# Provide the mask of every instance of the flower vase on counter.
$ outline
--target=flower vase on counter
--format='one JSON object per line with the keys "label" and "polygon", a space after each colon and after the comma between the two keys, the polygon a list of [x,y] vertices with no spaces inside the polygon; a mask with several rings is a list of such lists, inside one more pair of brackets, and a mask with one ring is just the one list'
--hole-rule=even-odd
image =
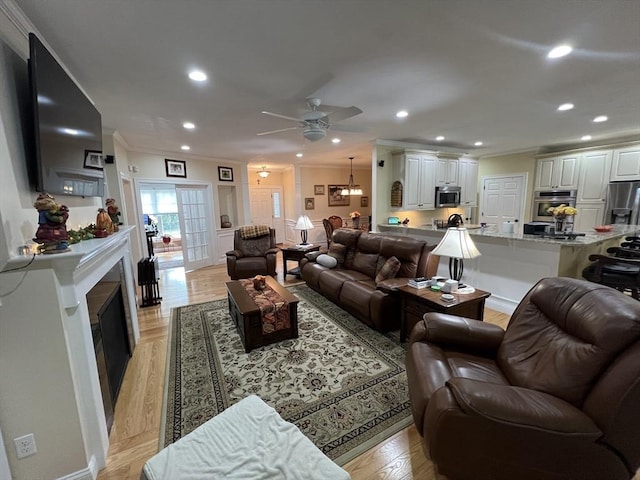
{"label": "flower vase on counter", "polygon": [[565,219],[563,218],[555,218],[555,232],[559,234],[564,233],[565,223]]}

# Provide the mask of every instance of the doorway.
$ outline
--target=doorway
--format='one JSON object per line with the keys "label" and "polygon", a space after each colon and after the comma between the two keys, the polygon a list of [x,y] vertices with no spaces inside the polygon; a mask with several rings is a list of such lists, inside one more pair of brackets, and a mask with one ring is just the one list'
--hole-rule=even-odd
{"label": "doorway", "polygon": [[210,185],[179,183],[157,180],[153,181],[137,180],[136,185],[137,200],[143,226],[140,233],[146,237],[146,232],[151,231],[155,233],[152,238],[153,252],[158,259],[158,269],[184,267],[185,272],[213,264],[212,196]]}
{"label": "doorway", "polygon": [[[506,175],[488,176],[482,178],[482,193],[480,207],[480,221],[485,223],[495,231],[500,232],[504,222],[510,222],[518,224],[524,216],[524,200],[526,192],[527,174],[516,174],[514,175]],[[516,234],[520,228],[516,226]]]}
{"label": "doorway", "polygon": [[284,239],[284,226],[282,192],[282,187],[265,187],[258,186],[250,188],[250,199],[252,223],[258,225],[268,225],[276,230],[276,243],[283,243]]}

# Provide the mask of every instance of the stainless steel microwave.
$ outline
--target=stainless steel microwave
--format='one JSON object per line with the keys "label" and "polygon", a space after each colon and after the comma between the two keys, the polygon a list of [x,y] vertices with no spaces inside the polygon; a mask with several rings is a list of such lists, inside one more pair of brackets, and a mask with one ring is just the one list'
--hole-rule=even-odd
{"label": "stainless steel microwave", "polygon": [[437,186],[435,192],[435,207],[455,207],[460,205],[461,193],[461,187],[457,186]]}

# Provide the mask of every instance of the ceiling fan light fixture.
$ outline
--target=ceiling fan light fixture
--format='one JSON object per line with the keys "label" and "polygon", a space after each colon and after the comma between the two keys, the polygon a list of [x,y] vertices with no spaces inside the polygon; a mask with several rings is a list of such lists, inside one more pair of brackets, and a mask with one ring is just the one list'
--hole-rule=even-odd
{"label": "ceiling fan light fixture", "polygon": [[267,170],[266,171],[266,166],[262,166],[262,170],[258,171],[257,174],[262,178],[267,178],[271,172]]}
{"label": "ceiling fan light fixture", "polygon": [[314,142],[323,139],[327,133],[326,129],[320,127],[310,126],[303,129],[303,134],[304,138],[312,142]]}

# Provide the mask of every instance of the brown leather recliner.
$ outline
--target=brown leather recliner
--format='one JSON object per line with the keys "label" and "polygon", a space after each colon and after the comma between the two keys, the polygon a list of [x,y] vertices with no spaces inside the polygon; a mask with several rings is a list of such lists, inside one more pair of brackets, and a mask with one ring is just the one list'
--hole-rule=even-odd
{"label": "brown leather recliner", "polygon": [[276,258],[277,254],[280,250],[276,247],[275,229],[269,227],[269,233],[264,235],[252,238],[242,238],[241,230],[237,229],[234,233],[234,250],[226,252],[227,260],[227,271],[232,280],[236,280],[246,278],[250,278],[256,275],[265,275],[276,276]]}
{"label": "brown leather recliner", "polygon": [[506,332],[495,325],[448,315],[429,313],[412,331],[406,362],[410,396],[415,424],[439,473],[450,479],[533,480],[557,479],[602,480],[629,479],[640,465],[640,303],[613,289],[581,280],[564,278],[548,278],[542,280],[529,291],[512,316]]}

